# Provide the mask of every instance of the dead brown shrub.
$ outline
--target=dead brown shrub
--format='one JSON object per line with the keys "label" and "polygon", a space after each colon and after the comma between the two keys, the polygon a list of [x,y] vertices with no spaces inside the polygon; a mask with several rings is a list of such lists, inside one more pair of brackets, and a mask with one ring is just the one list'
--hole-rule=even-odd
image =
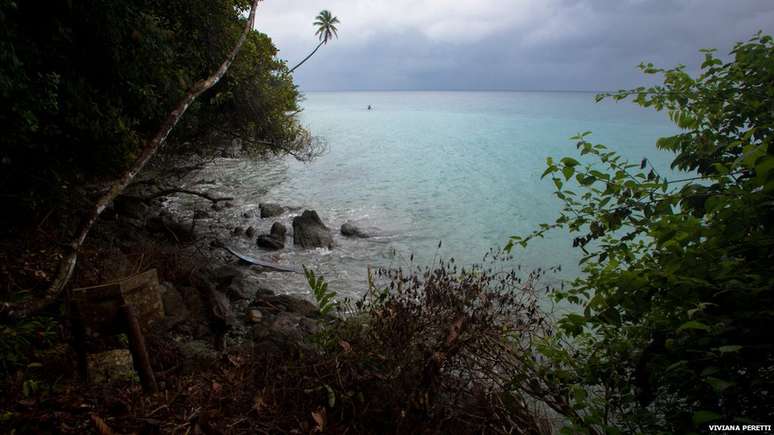
{"label": "dead brown shrub", "polygon": [[550,393],[541,382],[530,386],[515,385],[513,380],[534,372],[533,343],[551,333],[538,303],[536,285],[545,274],[539,270],[522,277],[519,273],[478,267],[458,268],[453,261],[437,263],[434,267],[410,270],[380,269],[371,274],[369,291],[343,320],[334,321],[315,337],[317,348],[291,351],[278,359],[269,352],[259,352],[255,361],[262,360],[264,366],[256,372],[256,385],[263,414],[276,423],[297,424],[299,420],[325,431],[359,433],[545,433],[551,431],[545,412],[536,399]]}

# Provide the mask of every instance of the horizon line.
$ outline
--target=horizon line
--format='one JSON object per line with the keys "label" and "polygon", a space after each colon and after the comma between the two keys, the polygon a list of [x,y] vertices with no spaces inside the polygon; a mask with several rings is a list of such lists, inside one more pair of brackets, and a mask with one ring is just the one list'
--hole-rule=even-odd
{"label": "horizon line", "polygon": [[582,90],[560,89],[300,89],[300,93],[309,92],[536,92],[550,92],[559,93],[563,92],[570,93],[600,93],[617,92],[613,90]]}

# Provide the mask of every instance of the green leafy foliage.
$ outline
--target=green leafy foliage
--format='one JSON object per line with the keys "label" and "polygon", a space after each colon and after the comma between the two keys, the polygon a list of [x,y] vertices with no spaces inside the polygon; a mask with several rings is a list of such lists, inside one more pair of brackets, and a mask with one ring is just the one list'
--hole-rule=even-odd
{"label": "green leafy foliage", "polygon": [[552,178],[564,209],[554,223],[544,225],[528,236],[511,238],[508,247],[523,246],[552,228],[564,228],[574,235],[573,246],[582,250],[583,275],[566,288],[553,291],[554,299],[575,304],[579,309],[559,319],[562,334],[572,342],[571,350],[553,347],[547,356],[567,384],[580,386],[590,393],[587,399],[575,401],[582,418],[574,420],[575,429],[590,428],[600,431],[683,433],[700,429],[711,421],[767,421],[774,406],[774,347],[768,330],[774,322],[774,257],[774,148],[771,144],[774,125],[774,44],[771,37],[758,34],[746,43],[737,44],[727,64],[707,49],[699,77],[691,77],[682,66],[668,70],[641,64],[644,73],[663,75],[663,85],[597,96],[619,100],[632,98],[638,105],[666,111],[682,131],[658,141],[658,148],[675,154],[671,167],[686,174],[680,179],[668,180],[645,159],[638,163],[629,162],[605,146],[588,141],[588,131],[573,138],[585,164],[571,158],[549,159],[543,176]]}
{"label": "green leafy foliage", "polygon": [[34,359],[36,350],[41,350],[51,345],[57,335],[56,324],[50,317],[36,317],[21,322],[15,325],[0,325],[0,372],[8,375],[18,369],[26,367],[34,367],[38,365]]}
{"label": "green leafy foliage", "polygon": [[332,310],[337,307],[337,303],[335,300],[336,292],[328,290],[328,285],[322,276],[315,276],[314,270],[308,269],[304,266],[304,273],[311,290],[319,308],[320,314],[324,315],[329,313]]}

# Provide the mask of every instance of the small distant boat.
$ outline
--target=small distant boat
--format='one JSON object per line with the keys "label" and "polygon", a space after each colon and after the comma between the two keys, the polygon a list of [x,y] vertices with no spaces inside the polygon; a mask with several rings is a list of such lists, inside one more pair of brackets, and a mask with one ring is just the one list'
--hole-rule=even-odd
{"label": "small distant boat", "polygon": [[255,265],[268,270],[280,272],[299,272],[297,270],[281,266],[271,262],[260,260],[250,256],[241,253],[236,251],[232,248],[224,245],[224,249],[230,253],[238,258],[241,262],[246,264]]}

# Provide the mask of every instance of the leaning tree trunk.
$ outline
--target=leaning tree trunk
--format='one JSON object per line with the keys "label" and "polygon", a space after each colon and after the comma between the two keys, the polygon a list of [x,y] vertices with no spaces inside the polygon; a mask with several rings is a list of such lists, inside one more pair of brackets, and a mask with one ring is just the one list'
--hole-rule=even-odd
{"label": "leaning tree trunk", "polygon": [[130,183],[156,153],[188,108],[198,96],[214,86],[226,73],[245,41],[247,36],[252,29],[259,0],[253,0],[248,18],[243,31],[238,41],[219,68],[207,79],[195,83],[167,116],[154,136],[145,143],[139,155],[130,167],[116,180],[112,184],[109,190],[98,199],[80,227],[76,238],[69,244],[65,257],[61,260],[56,278],[42,298],[24,301],[16,304],[5,303],[0,306],[0,317],[11,319],[19,319],[41,310],[55,301],[59,296],[71,278],[76,265],[79,251],[94,224],[104,210]]}
{"label": "leaning tree trunk", "polygon": [[290,68],[289,73],[291,73],[299,67],[315,54],[318,50],[326,41],[322,40],[318,45],[313,51],[300,62],[295,66],[291,69]]}

